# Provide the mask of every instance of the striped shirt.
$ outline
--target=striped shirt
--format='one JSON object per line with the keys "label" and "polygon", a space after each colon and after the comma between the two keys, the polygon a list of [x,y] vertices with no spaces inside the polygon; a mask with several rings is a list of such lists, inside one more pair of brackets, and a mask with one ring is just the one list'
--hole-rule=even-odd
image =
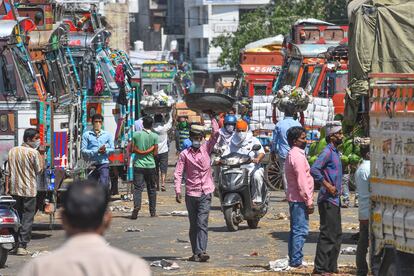
{"label": "striped shirt", "polygon": [[183,130],[178,130],[179,149],[177,150],[182,151],[185,149],[184,146],[184,141],[189,138],[189,129],[181,129]]}
{"label": "striped shirt", "polygon": [[9,176],[10,190],[10,194],[12,195],[24,197],[36,197],[37,193],[37,175],[39,175],[43,168],[43,164],[40,153],[36,150],[32,148],[25,144],[21,145],[23,146],[18,146],[11,149],[8,154],[8,162],[7,173]]}
{"label": "striped shirt", "polygon": [[[340,203],[339,197],[342,191],[342,165],[339,153],[337,149],[331,144],[328,144],[319,156],[313,165],[312,164],[311,173],[314,178],[315,182],[320,183],[321,185],[318,198],[318,203],[327,201],[339,207]],[[325,180],[336,187],[337,192],[336,196],[332,196],[326,189],[322,184],[324,179]]]}

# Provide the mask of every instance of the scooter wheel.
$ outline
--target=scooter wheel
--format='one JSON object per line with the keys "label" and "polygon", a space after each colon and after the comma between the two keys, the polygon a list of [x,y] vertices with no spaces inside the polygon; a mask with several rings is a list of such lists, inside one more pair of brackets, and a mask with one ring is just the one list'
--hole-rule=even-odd
{"label": "scooter wheel", "polygon": [[260,219],[249,219],[248,218],[247,223],[250,229],[256,229],[258,226],[258,222],[259,224]]}
{"label": "scooter wheel", "polygon": [[239,223],[237,222],[236,217],[236,211],[234,206],[229,206],[224,209],[224,215],[227,227],[227,229],[231,232],[237,231],[239,227],[238,226]]}

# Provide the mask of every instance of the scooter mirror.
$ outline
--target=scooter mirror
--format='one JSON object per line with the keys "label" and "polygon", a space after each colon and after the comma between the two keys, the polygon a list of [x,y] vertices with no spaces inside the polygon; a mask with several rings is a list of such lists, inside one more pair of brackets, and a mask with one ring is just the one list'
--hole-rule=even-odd
{"label": "scooter mirror", "polygon": [[252,149],[254,151],[259,151],[260,150],[262,146],[259,144],[257,144],[253,146]]}

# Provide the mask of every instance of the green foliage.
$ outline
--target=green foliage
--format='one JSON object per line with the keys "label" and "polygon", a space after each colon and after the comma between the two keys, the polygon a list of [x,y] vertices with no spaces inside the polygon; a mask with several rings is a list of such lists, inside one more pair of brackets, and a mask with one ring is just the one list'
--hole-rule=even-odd
{"label": "green foliage", "polygon": [[257,9],[241,17],[238,30],[234,33],[230,33],[224,34],[214,39],[211,44],[214,47],[220,47],[222,52],[219,58],[219,64],[223,66],[228,66],[235,69],[239,64],[239,60],[240,50],[244,48],[246,44],[261,39],[281,34],[288,34],[293,23],[297,20],[303,18],[313,18],[322,19],[326,18],[325,5],[325,0],[303,0],[299,1],[285,0],[274,0],[273,3],[263,8]]}

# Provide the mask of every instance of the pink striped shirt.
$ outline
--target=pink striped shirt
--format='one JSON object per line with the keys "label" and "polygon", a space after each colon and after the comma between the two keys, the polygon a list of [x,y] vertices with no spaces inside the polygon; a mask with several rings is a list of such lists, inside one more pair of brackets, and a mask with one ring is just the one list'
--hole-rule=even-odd
{"label": "pink striped shirt", "polygon": [[200,150],[195,150],[191,147],[181,152],[176,167],[174,175],[175,179],[175,193],[181,193],[181,183],[184,171],[186,174],[186,194],[190,196],[199,197],[203,194],[208,194],[213,192],[215,187],[212,177],[210,155],[219,137],[219,127],[216,119],[212,119],[212,134],[209,140],[201,145]]}
{"label": "pink striped shirt", "polygon": [[310,173],[310,167],[308,162],[304,151],[298,147],[293,147],[289,152],[285,161],[285,172],[287,180],[287,198],[289,202],[304,202],[308,206],[312,205],[313,203],[314,180]]}

